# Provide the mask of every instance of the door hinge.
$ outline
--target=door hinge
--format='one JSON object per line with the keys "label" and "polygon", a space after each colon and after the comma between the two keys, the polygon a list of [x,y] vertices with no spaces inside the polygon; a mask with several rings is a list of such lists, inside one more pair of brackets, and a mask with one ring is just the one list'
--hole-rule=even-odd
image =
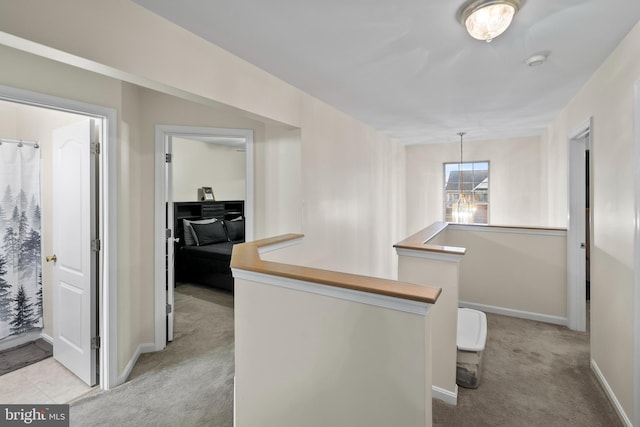
{"label": "door hinge", "polygon": [[91,242],[91,250],[95,252],[97,252],[101,250],[101,243],[100,239],[93,239]]}
{"label": "door hinge", "polygon": [[171,313],[172,311],[172,305],[170,304],[166,304],[166,313],[167,315]]}
{"label": "door hinge", "polygon": [[91,154],[99,154],[101,153],[101,149],[100,145],[102,145],[98,142],[92,142],[91,145]]}
{"label": "door hinge", "polygon": [[165,156],[165,162],[167,163],[171,163],[172,161],[172,154],[170,153],[166,153]]}
{"label": "door hinge", "polygon": [[91,349],[99,349],[101,346],[101,341],[100,336],[96,336],[91,338]]}
{"label": "door hinge", "polygon": [[167,239],[171,238],[172,236],[172,230],[170,229],[166,229],[165,234]]}

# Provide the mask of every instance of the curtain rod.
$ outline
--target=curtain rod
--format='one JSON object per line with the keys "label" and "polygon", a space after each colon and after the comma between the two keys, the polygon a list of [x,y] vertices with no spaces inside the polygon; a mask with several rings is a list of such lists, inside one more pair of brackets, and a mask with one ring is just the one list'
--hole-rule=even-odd
{"label": "curtain rod", "polygon": [[0,138],[0,146],[4,143],[14,143],[18,144],[19,148],[26,144],[27,145],[32,145],[35,149],[39,148],[39,145],[37,141],[21,140],[16,139]]}

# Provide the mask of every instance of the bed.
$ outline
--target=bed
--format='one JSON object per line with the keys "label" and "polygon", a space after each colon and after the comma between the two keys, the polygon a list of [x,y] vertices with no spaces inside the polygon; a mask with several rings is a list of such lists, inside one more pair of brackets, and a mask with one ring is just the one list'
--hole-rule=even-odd
{"label": "bed", "polygon": [[233,279],[230,267],[231,253],[235,244],[244,242],[245,234],[244,201],[232,201],[230,202],[188,202],[174,203],[174,226],[175,234],[178,240],[175,244],[175,266],[176,282],[184,282],[200,284],[233,291]]}

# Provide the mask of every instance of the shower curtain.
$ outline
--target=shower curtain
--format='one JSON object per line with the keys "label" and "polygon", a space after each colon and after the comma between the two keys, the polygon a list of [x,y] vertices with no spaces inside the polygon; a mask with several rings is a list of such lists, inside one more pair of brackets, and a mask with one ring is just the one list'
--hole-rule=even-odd
{"label": "shower curtain", "polygon": [[18,335],[43,326],[42,315],[41,232],[40,189],[40,150],[36,144],[18,143],[12,140],[0,140],[0,299],[0,340]]}

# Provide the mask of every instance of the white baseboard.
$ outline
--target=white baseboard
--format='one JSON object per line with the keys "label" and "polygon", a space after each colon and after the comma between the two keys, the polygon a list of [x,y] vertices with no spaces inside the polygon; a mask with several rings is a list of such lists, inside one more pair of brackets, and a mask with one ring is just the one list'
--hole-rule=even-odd
{"label": "white baseboard", "polygon": [[458,386],[456,383],[455,388],[455,393],[448,390],[437,387],[432,385],[432,398],[435,398],[444,402],[451,405],[457,405]]}
{"label": "white baseboard", "polygon": [[152,352],[155,351],[155,343],[145,343],[139,345],[131,358],[127,364],[123,372],[117,379],[117,383],[112,386],[117,386],[122,384],[126,381],[137,361],[139,357],[142,353]]}
{"label": "white baseboard", "polygon": [[50,344],[53,345],[53,338],[47,334],[46,334],[43,332],[41,332],[40,337],[41,338]]}
{"label": "white baseboard", "polygon": [[633,427],[632,423],[622,407],[615,394],[609,385],[601,371],[598,366],[595,360],[591,359],[591,367],[596,377],[604,389],[607,395],[614,407],[624,425],[629,427]]}
{"label": "white baseboard", "polygon": [[568,319],[565,317],[556,316],[538,313],[524,311],[494,306],[475,303],[463,301],[459,301],[459,306],[461,307],[474,309],[485,312],[530,320],[538,321],[546,323],[555,324],[565,326],[568,324]]}

